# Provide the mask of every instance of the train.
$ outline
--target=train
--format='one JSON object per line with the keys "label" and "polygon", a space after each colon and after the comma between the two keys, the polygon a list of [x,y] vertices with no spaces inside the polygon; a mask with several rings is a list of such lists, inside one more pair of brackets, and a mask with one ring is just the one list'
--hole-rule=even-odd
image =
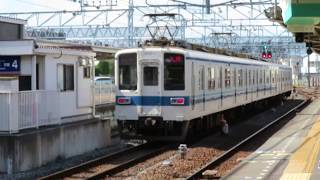
{"label": "train", "polygon": [[115,117],[117,120],[120,131],[123,137],[134,138],[177,140],[185,138],[189,131],[196,126],[212,126],[216,124],[217,118],[213,118],[212,114],[217,114],[230,109],[278,96],[284,97],[290,95],[292,88],[292,70],[289,66],[251,59],[212,53],[202,49],[193,49],[170,44],[168,45],[155,45],[141,46],[136,48],[120,50],[115,54],[115,76],[116,94]]}

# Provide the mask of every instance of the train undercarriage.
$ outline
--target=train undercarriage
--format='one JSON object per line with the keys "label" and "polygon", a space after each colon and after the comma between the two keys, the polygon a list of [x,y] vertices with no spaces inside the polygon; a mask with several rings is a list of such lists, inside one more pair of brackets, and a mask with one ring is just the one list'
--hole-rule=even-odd
{"label": "train undercarriage", "polygon": [[207,134],[213,131],[217,131],[220,127],[219,124],[219,118],[221,114],[224,114],[225,118],[228,122],[235,123],[233,122],[241,121],[242,117],[249,117],[265,110],[273,107],[278,105],[288,97],[289,97],[292,91],[289,91],[280,95],[257,101],[220,112],[215,113],[194,119],[193,120],[180,122],[176,121],[163,121],[162,117],[141,117],[137,120],[118,121],[118,125],[121,136],[121,138],[126,139],[143,139],[151,141],[185,141],[186,139],[195,135]]}

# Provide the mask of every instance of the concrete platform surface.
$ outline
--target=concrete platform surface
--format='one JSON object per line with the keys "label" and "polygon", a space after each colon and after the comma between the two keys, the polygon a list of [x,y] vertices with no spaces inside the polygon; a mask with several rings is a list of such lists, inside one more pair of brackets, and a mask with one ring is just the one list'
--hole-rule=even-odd
{"label": "concrete platform surface", "polygon": [[268,179],[277,180],[275,179],[287,180],[320,179],[320,152],[320,100],[318,99],[312,102],[309,106],[299,113],[280,130],[267,140],[268,141],[240,163],[233,171],[223,178],[229,180],[239,180],[262,179]]}
{"label": "concrete platform surface", "polygon": [[20,132],[16,134],[8,134],[0,135],[0,173],[12,174],[40,167],[49,163],[54,162],[60,159],[65,159],[111,145],[111,132],[110,121],[108,120],[89,119],[82,121],[49,127],[45,127],[37,129],[31,129],[24,132]]}

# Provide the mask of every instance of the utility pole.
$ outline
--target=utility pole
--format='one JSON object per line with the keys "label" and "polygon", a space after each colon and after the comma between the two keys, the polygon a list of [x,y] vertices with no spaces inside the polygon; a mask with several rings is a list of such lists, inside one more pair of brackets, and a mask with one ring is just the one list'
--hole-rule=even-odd
{"label": "utility pole", "polygon": [[312,50],[310,46],[309,46],[307,50],[308,60],[308,88],[310,88],[310,81],[311,77],[310,70],[310,54],[312,54]]}
{"label": "utility pole", "polygon": [[210,0],[206,0],[206,14],[210,14]]}
{"label": "utility pole", "polygon": [[277,0],[275,0],[274,11],[274,17],[272,18],[277,19]]}
{"label": "utility pole", "polygon": [[133,0],[129,0],[128,18],[128,47],[133,47],[133,26],[134,28],[133,19],[134,9]]}
{"label": "utility pole", "polygon": [[310,88],[310,56],[308,53],[308,88]]}

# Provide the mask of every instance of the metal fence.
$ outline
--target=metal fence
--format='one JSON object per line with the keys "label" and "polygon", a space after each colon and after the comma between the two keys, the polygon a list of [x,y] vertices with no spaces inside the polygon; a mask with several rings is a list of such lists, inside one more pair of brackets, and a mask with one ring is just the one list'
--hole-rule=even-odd
{"label": "metal fence", "polygon": [[[20,130],[30,128],[36,128],[42,126],[56,124],[61,124],[60,105],[60,92],[58,91],[37,90],[37,91],[6,92],[0,92],[0,132],[17,132]],[[115,89],[114,85],[110,84],[96,84],[95,87],[95,101],[96,105],[108,104],[109,103],[114,103],[115,99],[114,91]]]}
{"label": "metal fence", "polygon": [[32,91],[10,92],[0,92],[0,111],[1,115],[0,120],[0,131],[18,132],[20,130],[28,128],[36,128],[43,125],[60,124],[61,120],[59,106],[60,102],[59,91],[44,91],[40,90],[38,91]]}
{"label": "metal fence", "polygon": [[104,104],[113,103],[115,102],[115,86],[112,84],[96,84],[95,87],[95,105],[100,105]]}

